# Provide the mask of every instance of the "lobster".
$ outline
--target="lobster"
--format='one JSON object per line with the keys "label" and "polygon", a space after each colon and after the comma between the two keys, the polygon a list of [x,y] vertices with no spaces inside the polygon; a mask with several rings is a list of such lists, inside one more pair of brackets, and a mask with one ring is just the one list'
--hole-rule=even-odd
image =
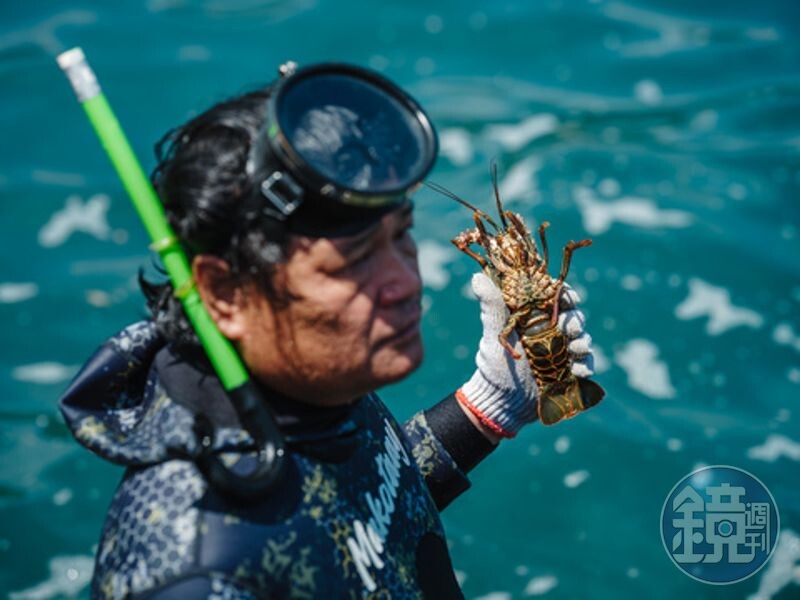
{"label": "lobster", "polygon": [[[591,240],[571,241],[564,247],[561,268],[558,278],[554,279],[548,274],[549,254],[545,231],[550,224],[546,221],[539,224],[538,233],[541,244],[541,254],[520,214],[503,209],[498,187],[496,164],[492,163],[492,182],[501,228],[487,214],[438,184],[427,182],[428,187],[457,201],[471,210],[476,226],[457,235],[450,241],[460,250],[476,261],[484,272],[499,288],[510,314],[506,325],[499,335],[498,342],[517,360],[521,358],[509,342],[508,336],[516,330],[540,392],[538,403],[538,417],[543,424],[552,425],[574,416],[600,402],[605,394],[603,388],[592,380],[576,377],[571,370],[572,365],[568,351],[569,340],[558,327],[558,317],[562,302],[562,293],[574,250],[591,245]],[[485,257],[472,249],[473,244],[483,248]],[[486,223],[493,228],[493,236],[486,230]]]}

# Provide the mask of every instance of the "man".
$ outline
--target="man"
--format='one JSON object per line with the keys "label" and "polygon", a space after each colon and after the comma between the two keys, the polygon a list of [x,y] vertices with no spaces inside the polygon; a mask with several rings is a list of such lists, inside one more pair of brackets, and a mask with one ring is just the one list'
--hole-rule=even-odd
{"label": "man", "polygon": [[[499,290],[481,273],[473,279],[484,328],[474,375],[456,392],[400,427],[373,391],[410,375],[424,358],[419,330],[421,289],[409,196],[432,165],[436,144],[424,151],[425,116],[408,97],[378,76],[350,68],[324,67],[295,76],[292,70],[279,83],[217,105],[166,136],[158,146],[159,164],[152,176],[171,223],[192,260],[193,276],[205,306],[222,334],[232,341],[264,396],[289,450],[286,467],[274,492],[246,501],[207,481],[198,467],[198,422],[210,424],[214,432],[212,450],[233,473],[244,473],[256,458],[247,425],[232,406],[205,359],[170,285],[143,283],[154,318],[128,327],[104,345],[80,372],[62,399],[62,411],[77,440],[98,454],[128,468],[111,504],[97,552],[93,597],[202,598],[327,597],[460,597],[438,513],[470,485],[465,474],[506,438],[536,418],[537,388],[525,359],[514,362],[497,342],[508,315]],[[591,376],[591,355],[575,293],[568,291],[559,325],[569,338],[575,375]],[[313,187],[321,173],[330,183]],[[331,200],[335,186],[346,191]]]}

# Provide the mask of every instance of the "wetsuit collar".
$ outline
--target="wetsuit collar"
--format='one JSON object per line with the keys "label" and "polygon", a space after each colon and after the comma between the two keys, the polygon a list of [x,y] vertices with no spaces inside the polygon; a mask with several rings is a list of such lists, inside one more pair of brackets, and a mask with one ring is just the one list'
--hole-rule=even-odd
{"label": "wetsuit collar", "polygon": [[[236,412],[216,377],[204,372],[177,357],[167,344],[155,357],[155,363],[161,384],[170,398],[195,414],[202,414],[217,428],[241,428]],[[265,398],[273,412],[278,426],[290,445],[305,445],[320,442],[328,443],[341,438],[350,438],[359,430],[354,416],[362,398],[349,405],[328,407],[308,404],[291,399],[265,386],[261,386]]]}

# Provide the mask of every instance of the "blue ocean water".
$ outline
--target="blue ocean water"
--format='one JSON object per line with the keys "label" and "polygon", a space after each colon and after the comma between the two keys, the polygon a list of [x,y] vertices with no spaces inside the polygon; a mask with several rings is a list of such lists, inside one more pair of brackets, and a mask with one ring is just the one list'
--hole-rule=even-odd
{"label": "blue ocean water", "polygon": [[[488,161],[499,161],[503,199],[532,224],[549,219],[551,248],[590,235],[595,245],[577,252],[569,280],[581,291],[597,354],[597,378],[609,395],[596,409],[552,428],[533,424],[473,472],[473,488],[442,514],[455,566],[468,598],[717,598],[791,598],[800,596],[800,230],[800,5],[792,1],[576,0],[358,3],[344,0],[164,0],[72,3],[35,0],[0,5],[0,120],[5,141],[0,148],[0,320],[4,342],[0,348],[0,590],[18,599],[86,597],[93,549],[120,470],[96,459],[73,442],[57,414],[56,399],[78,366],[105,337],[144,315],[134,276],[148,258],[144,233],[53,57],[73,45],[83,46],[146,169],[153,167],[152,146],[165,131],[217,101],[271,79],[281,61],[351,61],[380,70],[410,90],[428,110],[441,135],[442,154],[431,178],[486,209],[492,208]],[[730,587],[705,586],[677,571],[662,546],[658,520],[664,500],[676,482],[698,465],[729,464],[752,472],[772,490],[783,527],[772,561],[754,577]],[[407,380],[382,392],[400,419],[432,404],[470,376],[479,333],[478,308],[465,289],[475,265],[449,245],[449,237],[470,225],[470,214],[460,206],[425,189],[418,194],[416,231],[425,283],[425,364]]]}

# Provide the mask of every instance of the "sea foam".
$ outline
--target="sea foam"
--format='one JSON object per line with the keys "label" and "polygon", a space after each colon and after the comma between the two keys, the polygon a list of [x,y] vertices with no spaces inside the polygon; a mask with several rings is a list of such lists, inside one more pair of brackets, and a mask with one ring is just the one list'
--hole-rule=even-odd
{"label": "sea foam", "polygon": [[110,204],[110,198],[104,194],[94,194],[84,203],[79,195],[70,195],[67,199],[63,209],[54,213],[48,222],[39,230],[38,239],[41,246],[48,247],[55,247],[64,244],[74,232],[83,232],[102,240],[108,239],[110,235],[110,229],[106,217]]}
{"label": "sea foam", "polygon": [[38,293],[38,285],[29,281],[24,283],[4,283],[0,284],[0,303],[12,303],[21,302],[35,297]]}
{"label": "sea foam", "polygon": [[715,286],[698,278],[691,278],[689,282],[689,296],[675,308],[675,314],[679,319],[686,320],[707,316],[706,331],[709,335],[716,336],[738,326],[745,326],[753,328],[760,328],[763,324],[763,316],[748,308],[734,306],[731,301],[730,294],[727,289]]}
{"label": "sea foam", "polygon": [[632,339],[620,350],[615,355],[615,362],[627,372],[629,386],[647,396],[658,399],[665,399],[674,397],[676,392],[671,383],[668,368],[665,362],[658,359],[659,350],[655,344],[645,339]]}
{"label": "sea foam", "polygon": [[418,243],[418,260],[420,268],[422,280],[425,286],[434,290],[441,290],[445,288],[450,281],[451,277],[446,265],[454,261],[456,257],[456,252],[449,247],[437,242],[430,240],[424,240]]}
{"label": "sea foam", "polygon": [[655,202],[647,198],[628,196],[612,201],[600,201],[592,189],[584,186],[579,186],[574,191],[573,196],[582,214],[584,228],[592,235],[597,235],[607,232],[615,222],[621,223],[645,229],[668,228],[683,228],[689,226],[693,220],[692,214],[679,210],[659,209]]}
{"label": "sea foam", "polygon": [[94,561],[93,557],[89,556],[79,555],[75,556],[55,556],[49,562],[49,578],[29,588],[9,593],[10,600],[46,600],[65,597],[75,597],[87,586],[92,576]]}
{"label": "sea foam", "polygon": [[749,448],[746,455],[751,459],[769,462],[776,462],[780,457],[785,457],[794,461],[800,461],[800,443],[780,434],[770,434],[762,445]]}

